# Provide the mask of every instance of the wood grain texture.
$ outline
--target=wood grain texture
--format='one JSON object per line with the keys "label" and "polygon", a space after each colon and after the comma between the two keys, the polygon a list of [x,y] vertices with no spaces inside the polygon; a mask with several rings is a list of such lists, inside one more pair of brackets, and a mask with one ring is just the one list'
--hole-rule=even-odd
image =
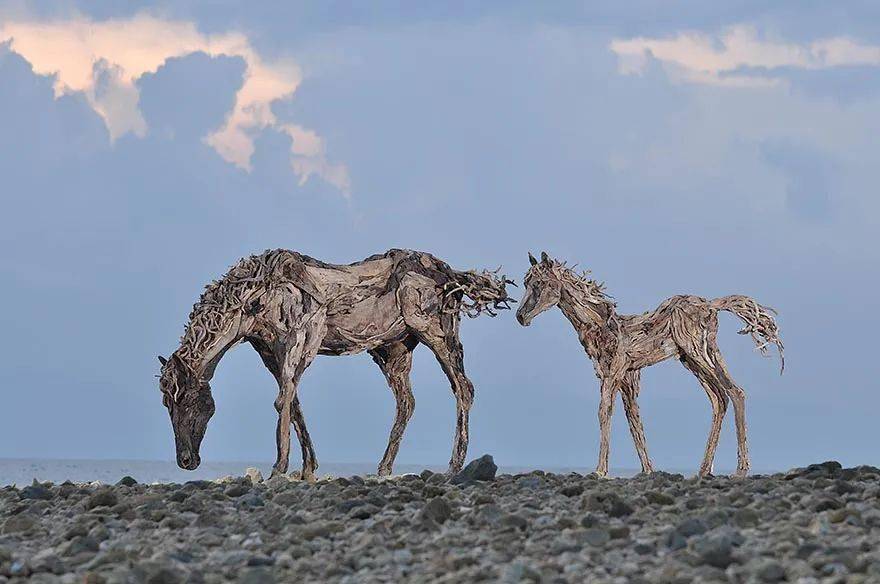
{"label": "wood grain texture", "polygon": [[540,262],[529,253],[530,267],[524,281],[524,295],[516,317],[522,325],[528,326],[534,317],[553,306],[558,306],[574,327],[600,381],[600,403],[599,407],[600,445],[597,473],[604,476],[608,471],[610,424],[616,393],[620,392],[643,472],[651,472],[653,467],[647,452],[646,440],[637,402],[641,369],[675,357],[698,378],[709,398],[713,412],[712,424],[700,470],[701,475],[711,474],[722,422],[729,402],[733,404],[738,444],[737,476],[747,475],[750,465],[745,422],[745,393],[731,378],[716,342],[719,311],[729,311],[743,321],[745,327],[738,333],[750,335],[764,355],[770,343],[777,346],[784,367],[783,345],[779,336],[773,310],[746,296],[734,295],[711,300],[691,295],[674,296],[662,302],[657,309],[638,315],[617,314],[615,303],[604,293],[604,285],[590,279],[587,272],[580,274],[543,253]]}
{"label": "wood grain texture", "polygon": [[302,448],[302,477],[313,479],[317,461],[297,396],[297,386],[302,375],[316,355],[346,355],[368,351],[383,372],[397,402],[397,413],[378,472],[389,475],[414,404],[409,378],[413,351],[420,342],[432,350],[449,380],[457,405],[457,426],[449,470],[456,473],[462,467],[468,444],[468,417],[473,397],[473,386],[465,373],[459,331],[462,313],[472,318],[485,313],[495,317],[497,310],[510,308],[505,285],[512,282],[494,272],[458,271],[428,253],[395,249],[348,265],[329,264],[289,250],[272,250],[240,260],[226,275],[208,285],[192,311],[179,346],[168,359],[161,358],[160,385],[175,433],[178,464],[184,468],[196,468],[199,463],[199,447],[214,406],[209,384],[217,364],[228,349],[244,341],[252,345],[278,383],[277,458],[273,473],[287,472],[292,424]]}

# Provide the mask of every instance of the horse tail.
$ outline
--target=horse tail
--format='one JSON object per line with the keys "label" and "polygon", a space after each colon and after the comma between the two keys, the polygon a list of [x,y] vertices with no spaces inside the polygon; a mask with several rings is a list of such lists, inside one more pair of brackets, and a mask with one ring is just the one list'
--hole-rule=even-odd
{"label": "horse tail", "polygon": [[713,300],[711,304],[714,309],[731,312],[735,315],[744,323],[744,327],[737,334],[749,334],[755,343],[757,348],[763,355],[767,356],[767,349],[770,344],[776,344],[781,362],[781,374],[785,365],[783,342],[779,336],[779,329],[774,315],[778,313],[774,309],[760,304],[752,298],[744,295],[732,295]]}

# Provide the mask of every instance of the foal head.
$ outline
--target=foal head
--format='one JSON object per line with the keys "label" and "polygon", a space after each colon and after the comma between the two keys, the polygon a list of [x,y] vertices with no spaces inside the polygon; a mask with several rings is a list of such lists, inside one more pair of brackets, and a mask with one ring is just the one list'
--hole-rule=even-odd
{"label": "foal head", "polygon": [[200,462],[199,450],[208,422],[215,412],[215,406],[209,384],[203,380],[175,353],[168,359],[158,357],[162,365],[160,380],[160,387],[163,394],[163,402],[169,412],[175,436],[177,463],[182,469],[193,470],[199,466]]}
{"label": "foal head", "polygon": [[575,286],[580,299],[587,302],[604,303],[608,302],[608,298],[602,291],[601,285],[577,274],[563,263],[550,258],[546,252],[542,252],[540,262],[529,252],[530,267],[524,279],[524,294],[516,316],[521,325],[528,326],[536,316],[558,304],[562,298],[563,289],[566,284]]}

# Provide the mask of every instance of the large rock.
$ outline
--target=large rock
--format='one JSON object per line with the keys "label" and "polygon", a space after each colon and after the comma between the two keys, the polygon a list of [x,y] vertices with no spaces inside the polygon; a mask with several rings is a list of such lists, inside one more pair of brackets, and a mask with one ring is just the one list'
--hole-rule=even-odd
{"label": "large rock", "polygon": [[497,471],[497,467],[491,455],[486,454],[468,463],[460,472],[453,476],[450,482],[453,484],[463,484],[478,481],[489,481],[494,480]]}

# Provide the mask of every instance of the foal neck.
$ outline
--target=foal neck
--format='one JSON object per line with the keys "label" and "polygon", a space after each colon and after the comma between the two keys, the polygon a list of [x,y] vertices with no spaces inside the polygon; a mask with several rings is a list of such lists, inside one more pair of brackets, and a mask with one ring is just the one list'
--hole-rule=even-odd
{"label": "foal neck", "polygon": [[559,305],[563,313],[576,328],[596,327],[607,328],[610,322],[616,314],[614,305],[607,301],[598,302],[586,299],[583,292],[575,288],[572,284],[564,283],[562,289]]}

